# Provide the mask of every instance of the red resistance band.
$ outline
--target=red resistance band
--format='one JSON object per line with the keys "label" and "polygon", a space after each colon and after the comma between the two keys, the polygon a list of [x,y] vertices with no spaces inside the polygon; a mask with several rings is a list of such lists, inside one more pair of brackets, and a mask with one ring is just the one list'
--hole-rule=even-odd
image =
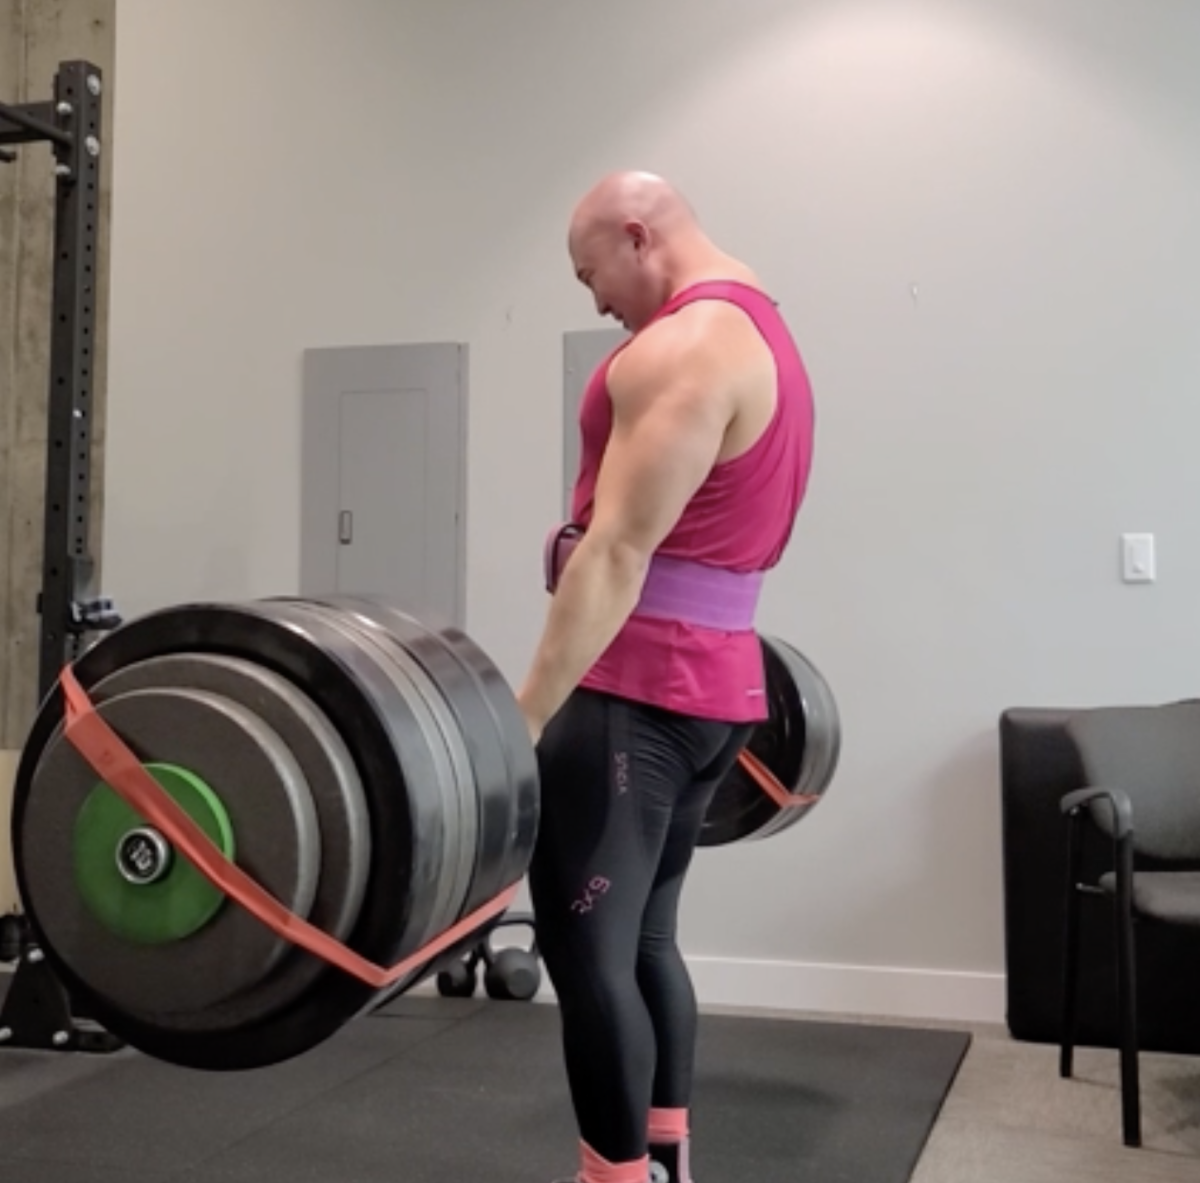
{"label": "red resistance band", "polygon": [[782,809],[787,809],[816,804],[821,798],[816,794],[798,794],[789,792],[764,763],[744,748],[737,759],[739,763],[761,789]]}
{"label": "red resistance band", "polygon": [[372,963],[290,911],[225,856],[191,818],[150,775],[96,710],[68,666],[60,676],[65,698],[65,736],[105,783],[184,855],[210,883],[281,937],[376,989],[388,987],[471,934],[478,927],[507,909],[518,892],[515,884],[399,964],[387,969]]}

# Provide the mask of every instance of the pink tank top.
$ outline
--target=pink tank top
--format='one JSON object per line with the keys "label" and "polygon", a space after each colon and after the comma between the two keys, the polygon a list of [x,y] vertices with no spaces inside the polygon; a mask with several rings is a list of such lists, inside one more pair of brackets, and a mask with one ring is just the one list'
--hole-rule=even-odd
{"label": "pink tank top", "polygon": [[[726,281],[699,283],[677,294],[653,319],[660,319],[697,300],[718,299],[733,303],[751,318],[774,355],[778,373],[777,410],[765,431],[747,452],[713,469],[657,553],[740,572],[766,571],[778,563],[788,542],[807,487],[813,452],[814,410],[810,383],[798,349],[774,302],[762,292],[744,284]],[[690,715],[736,722],[759,721],[767,716],[761,645],[756,631],[720,631],[679,621],[633,615],[582,681],[583,686]],[[572,519],[586,528],[591,516],[596,481],[611,429],[612,411],[607,383],[608,369],[627,341],[598,368],[585,392],[580,411],[580,468],[573,495]]]}

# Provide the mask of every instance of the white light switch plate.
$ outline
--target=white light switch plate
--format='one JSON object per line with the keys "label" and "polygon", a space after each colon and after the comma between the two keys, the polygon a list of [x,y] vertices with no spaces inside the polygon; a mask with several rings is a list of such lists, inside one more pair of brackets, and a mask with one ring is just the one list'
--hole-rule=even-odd
{"label": "white light switch plate", "polygon": [[1137,583],[1153,582],[1156,578],[1155,535],[1146,533],[1127,533],[1122,536],[1122,569],[1124,582]]}

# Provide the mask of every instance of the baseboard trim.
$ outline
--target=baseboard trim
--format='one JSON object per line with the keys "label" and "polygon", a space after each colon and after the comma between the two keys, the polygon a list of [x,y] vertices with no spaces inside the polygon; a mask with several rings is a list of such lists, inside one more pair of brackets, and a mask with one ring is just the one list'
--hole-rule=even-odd
{"label": "baseboard trim", "polygon": [[[977,1024],[1001,1024],[1005,1022],[1005,975],[694,957],[688,960],[701,1008],[767,1011],[846,1018],[866,1018]],[[429,978],[409,991],[411,996],[436,996],[436,980]],[[555,997],[552,987],[544,979],[537,1001],[551,1003]],[[0,976],[14,973],[15,965],[0,962]],[[477,996],[483,996],[482,981]]]}
{"label": "baseboard trim", "polygon": [[688,958],[697,994],[703,1006],[742,1008],[852,1016],[977,1023],[1003,1023],[1005,1008],[1005,976],[999,974],[700,957]]}
{"label": "baseboard trim", "polygon": [[[1004,1023],[1005,1010],[1005,975],[997,974],[771,961],[694,956],[687,958],[700,1007],[857,1017],[981,1024]],[[424,995],[436,993],[434,981],[425,981],[412,992]],[[538,1000],[553,1001],[553,989],[544,981]]]}

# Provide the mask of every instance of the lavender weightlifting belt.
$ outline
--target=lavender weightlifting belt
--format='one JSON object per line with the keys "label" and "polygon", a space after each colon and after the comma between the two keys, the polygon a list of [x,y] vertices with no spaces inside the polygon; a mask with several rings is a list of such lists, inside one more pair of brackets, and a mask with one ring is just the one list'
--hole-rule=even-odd
{"label": "lavender weightlifting belt", "polygon": [[[763,579],[763,572],[736,572],[678,558],[656,555],[652,560],[635,615],[669,619],[724,631],[752,630]],[[544,559],[546,590],[553,593],[564,565],[584,534],[581,526],[569,524],[552,529],[546,541]]]}

